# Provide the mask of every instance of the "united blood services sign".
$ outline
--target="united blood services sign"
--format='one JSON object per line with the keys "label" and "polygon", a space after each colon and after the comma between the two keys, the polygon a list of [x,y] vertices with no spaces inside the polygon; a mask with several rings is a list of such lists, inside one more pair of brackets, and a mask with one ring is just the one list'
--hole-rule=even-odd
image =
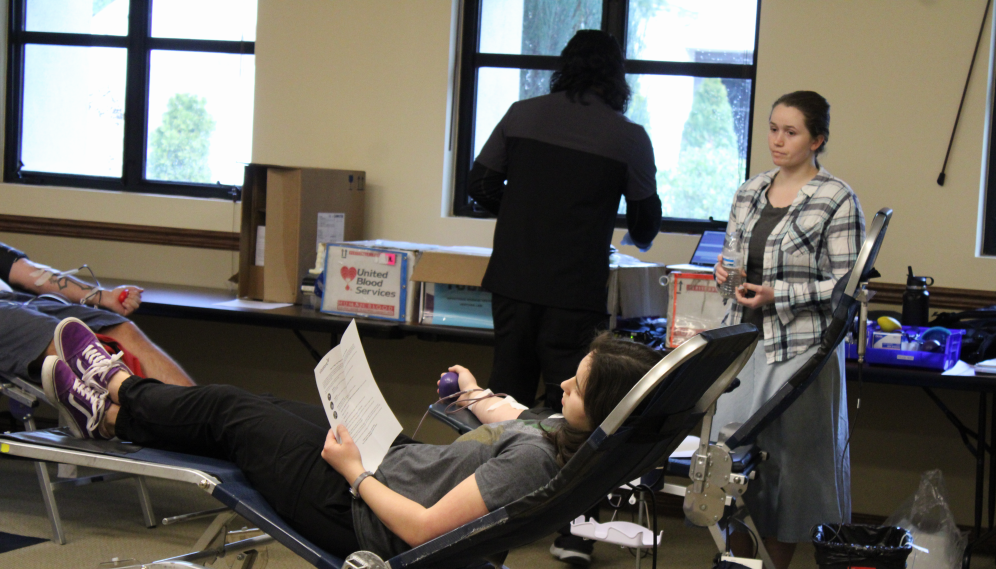
{"label": "united blood services sign", "polygon": [[333,244],[329,244],[326,250],[325,281],[321,310],[326,313],[368,317],[401,321],[405,322],[409,256],[407,252]]}

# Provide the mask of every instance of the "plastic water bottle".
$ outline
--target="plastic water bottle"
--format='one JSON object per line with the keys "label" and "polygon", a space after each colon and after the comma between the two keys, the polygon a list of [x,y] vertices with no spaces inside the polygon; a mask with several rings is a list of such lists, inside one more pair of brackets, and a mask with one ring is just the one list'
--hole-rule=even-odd
{"label": "plastic water bottle", "polygon": [[738,231],[733,227],[726,236],[722,253],[722,259],[721,266],[727,271],[728,275],[723,284],[719,286],[719,292],[724,300],[735,297],[735,289],[739,287],[744,281],[742,270],[744,269],[742,246]]}

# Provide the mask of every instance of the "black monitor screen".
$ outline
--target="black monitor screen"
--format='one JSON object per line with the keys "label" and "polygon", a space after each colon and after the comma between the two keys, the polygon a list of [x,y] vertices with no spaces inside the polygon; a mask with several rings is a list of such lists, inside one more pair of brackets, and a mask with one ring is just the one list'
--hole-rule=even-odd
{"label": "black monitor screen", "polygon": [[722,253],[725,237],[725,232],[719,231],[704,231],[691,260],[691,264],[702,265],[714,265],[717,261],[718,256]]}

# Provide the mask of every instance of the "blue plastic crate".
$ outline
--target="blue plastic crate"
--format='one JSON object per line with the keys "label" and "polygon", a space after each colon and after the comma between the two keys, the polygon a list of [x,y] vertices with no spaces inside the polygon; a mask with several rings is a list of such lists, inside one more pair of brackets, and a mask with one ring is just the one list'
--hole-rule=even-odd
{"label": "blue plastic crate", "polygon": [[[964,330],[951,329],[943,352],[935,352],[883,349],[872,347],[872,334],[881,330],[877,324],[869,324],[868,343],[864,360],[870,363],[903,367],[914,367],[939,370],[948,370],[958,362]],[[929,329],[928,327],[902,326],[903,332],[914,332],[918,335]],[[847,344],[847,358],[856,359],[857,355],[856,344]]]}
{"label": "blue plastic crate", "polygon": [[844,345],[845,347],[845,359],[850,360],[857,360],[858,356],[856,343],[850,343],[845,341]]}

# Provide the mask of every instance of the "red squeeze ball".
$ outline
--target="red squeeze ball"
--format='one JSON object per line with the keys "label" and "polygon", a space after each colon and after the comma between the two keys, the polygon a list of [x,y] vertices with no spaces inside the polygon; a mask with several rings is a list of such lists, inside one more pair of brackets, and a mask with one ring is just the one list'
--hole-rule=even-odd
{"label": "red squeeze ball", "polygon": [[124,302],[127,298],[130,292],[126,289],[119,294],[118,299],[119,304],[123,304]]}
{"label": "red squeeze ball", "polygon": [[438,384],[438,393],[441,398],[445,398],[453,395],[460,390],[458,379],[458,374],[454,372],[446,372],[441,377]]}

